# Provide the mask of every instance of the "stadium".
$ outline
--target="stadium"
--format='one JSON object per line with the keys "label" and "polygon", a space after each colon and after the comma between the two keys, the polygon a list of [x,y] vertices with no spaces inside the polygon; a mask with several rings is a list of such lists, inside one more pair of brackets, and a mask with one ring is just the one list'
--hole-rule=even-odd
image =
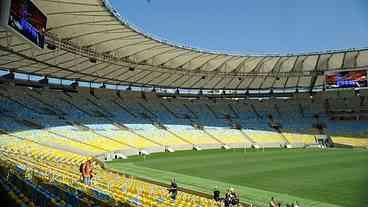
{"label": "stadium", "polygon": [[[96,206],[163,207],[170,206],[193,207],[238,206],[256,207],[277,206],[343,207],[368,206],[366,187],[368,183],[368,94],[367,86],[368,49],[347,49],[283,55],[238,55],[215,52],[182,46],[154,38],[130,25],[107,0],[1,0],[0,11],[0,191],[10,206]],[[221,192],[219,200],[213,198],[213,191]],[[226,204],[228,196],[235,199],[235,203]]]}

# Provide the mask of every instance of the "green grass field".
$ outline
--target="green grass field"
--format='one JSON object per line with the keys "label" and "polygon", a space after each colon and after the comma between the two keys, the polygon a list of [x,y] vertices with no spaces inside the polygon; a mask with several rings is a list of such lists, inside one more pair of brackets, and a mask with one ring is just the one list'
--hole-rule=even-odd
{"label": "green grass field", "polygon": [[299,149],[288,150],[272,149],[261,151],[246,151],[238,149],[233,150],[182,151],[171,153],[159,153],[150,155],[145,158],[136,156],[125,160],[108,162],[107,166],[116,170],[135,176],[162,182],[169,183],[171,177],[176,177],[179,186],[202,192],[211,193],[214,186],[218,186],[223,191],[230,187],[234,187],[240,193],[242,202],[250,202],[264,207],[272,195],[285,203],[296,200],[300,201],[304,206],[323,207],[336,206],[357,207],[368,206],[368,151],[355,149],[334,149],[326,151]]}

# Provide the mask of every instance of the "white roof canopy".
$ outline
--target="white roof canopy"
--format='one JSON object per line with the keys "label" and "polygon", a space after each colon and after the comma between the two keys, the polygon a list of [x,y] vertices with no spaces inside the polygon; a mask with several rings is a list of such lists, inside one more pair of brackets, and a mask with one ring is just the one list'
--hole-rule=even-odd
{"label": "white roof canopy", "polygon": [[[237,55],[217,53],[182,47],[155,39],[135,29],[127,23],[121,20],[109,5],[109,3],[102,0],[33,0],[48,17],[48,41],[56,46],[57,50],[51,50],[47,48],[43,50],[36,49],[3,28],[0,29],[0,68],[3,68],[45,76],[77,80],[122,84],[149,85],[180,88],[227,89],[258,89],[304,87],[311,87],[317,84],[323,84],[323,72],[331,70],[356,69],[368,67],[368,49],[354,49],[304,54],[272,55]],[[97,59],[96,63],[90,61],[91,57]]]}

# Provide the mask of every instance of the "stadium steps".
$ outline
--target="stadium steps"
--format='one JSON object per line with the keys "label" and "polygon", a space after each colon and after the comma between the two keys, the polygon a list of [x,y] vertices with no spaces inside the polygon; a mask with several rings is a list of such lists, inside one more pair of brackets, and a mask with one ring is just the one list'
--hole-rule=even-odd
{"label": "stadium steps", "polygon": [[234,129],[222,128],[224,129],[217,129],[205,128],[206,131],[210,134],[217,138],[227,145],[230,146],[242,146],[251,144],[251,142],[243,136],[240,132],[240,130]]}
{"label": "stadium steps", "polygon": [[235,119],[239,119],[240,117],[238,113],[231,104],[228,104],[229,109],[230,109],[235,116]]}
{"label": "stadium steps", "polygon": [[283,133],[280,129],[275,129],[276,132],[280,134],[279,135],[283,138],[286,143],[286,144],[290,144],[291,142],[290,141]]}
{"label": "stadium steps", "polygon": [[[85,109],[83,109],[75,104],[71,101],[65,98],[61,98],[59,99],[65,102],[69,105],[70,105],[80,111],[87,115],[91,116],[92,117],[96,117],[96,115],[84,110]],[[63,92],[65,95],[71,99],[72,99],[71,95],[70,95],[65,92]]]}
{"label": "stadium steps", "polygon": [[193,115],[194,119],[198,119],[198,117],[196,113],[194,113],[194,112],[190,107],[189,108],[187,104],[183,103],[183,106]]}
{"label": "stadium steps", "polygon": [[128,129],[129,132],[139,137],[155,144],[159,146],[165,147],[164,146],[164,145],[158,142],[143,135],[136,132],[132,129],[123,125],[124,126]]}
{"label": "stadium steps", "polygon": [[281,132],[285,138],[287,138],[290,144],[297,143],[302,143],[306,145],[313,144],[315,144],[315,135],[320,133],[314,130],[303,129],[301,125],[300,128],[297,129],[293,128],[285,128],[281,129]]}
{"label": "stadium steps", "polygon": [[84,125],[83,124],[76,121],[66,121],[67,123],[76,128],[79,130],[83,131],[87,131],[91,129],[90,128]]}
{"label": "stadium steps", "polygon": [[[36,97],[36,96],[29,93],[28,94],[29,96],[42,104],[46,106],[51,110],[51,108],[53,112],[54,110],[54,113],[60,116],[60,115],[64,116],[67,114],[61,110],[60,110],[56,108],[52,105],[48,103],[47,103],[38,97]],[[40,92],[35,92],[38,93]]]}
{"label": "stadium steps", "polygon": [[179,116],[174,112],[167,106],[163,103],[160,103],[160,105],[174,117],[177,119],[178,119],[182,118]]}
{"label": "stadium steps", "polygon": [[368,138],[356,138],[347,136],[343,136],[339,135],[340,136],[331,135],[331,138],[334,144],[347,145],[347,146],[360,147],[368,147]]}
{"label": "stadium steps", "polygon": [[209,104],[205,104],[209,110],[216,119],[223,119],[219,117],[218,116],[214,110],[213,110]]}
{"label": "stadium steps", "polygon": [[10,117],[12,118],[18,123],[21,125],[23,125],[30,128],[35,129],[41,129],[44,127],[40,124],[35,122],[35,121],[27,119],[21,118],[23,119],[20,119],[16,117]]}
{"label": "stadium steps", "polygon": [[[89,102],[104,113],[105,115],[106,117],[106,115],[110,117],[113,117],[113,114],[112,114],[106,109],[102,106],[94,101],[88,98],[85,99]],[[92,97],[96,98],[95,96]]]}
{"label": "stadium steps", "polygon": [[202,129],[205,134],[219,143],[223,145],[225,145],[227,144],[223,142],[219,139],[205,130],[206,129]]}
{"label": "stadium steps", "polygon": [[[10,134],[6,132],[7,136],[12,137],[15,139],[25,141],[35,145],[38,146],[54,149],[55,149],[68,152],[77,154],[78,153],[69,148],[66,148],[58,146],[55,144],[42,143],[28,138],[26,137],[15,135]],[[5,146],[3,147],[8,148],[8,146]],[[17,144],[14,146],[18,146],[18,144]]]}
{"label": "stadium steps", "polygon": [[138,105],[151,115],[151,117],[156,118],[157,118],[157,115],[147,107],[143,104],[139,102]]}
{"label": "stadium steps", "polygon": [[[103,180],[102,177],[108,176],[106,172],[100,171],[96,169],[97,174],[101,176],[99,180],[96,176],[93,186],[87,186],[79,182],[80,176],[77,166],[72,167],[64,165],[58,167],[52,163],[47,163],[26,159],[11,158],[8,157],[7,159],[14,163],[20,164],[25,166],[29,166],[39,172],[43,173],[52,171],[54,175],[64,177],[71,181],[74,185],[69,187],[76,188],[73,190],[80,190],[84,193],[92,192],[92,194],[88,194],[95,199],[101,200],[102,199],[98,196],[99,192],[106,194],[110,197],[114,199],[119,199],[119,201],[127,201],[136,198],[140,193],[137,185],[135,180],[132,180],[132,182],[129,186],[128,192],[122,193],[120,188],[115,185],[108,187],[109,180]],[[144,206],[151,206],[147,205],[152,201],[148,194],[141,194],[145,198],[139,199]],[[91,204],[85,206],[110,206],[106,203],[103,205],[93,205],[93,203],[89,203]],[[173,204],[167,203],[161,203],[163,204],[158,206],[173,206]],[[136,205],[123,205],[126,206],[138,206]]]}
{"label": "stadium steps", "polygon": [[[98,152],[92,152],[88,151],[87,147],[93,149],[99,150],[99,153],[106,150],[99,149],[86,143],[78,141],[79,140],[72,140],[72,139],[61,136],[58,136],[65,139],[69,142],[64,144],[62,143],[51,141],[47,143],[42,142],[33,142],[42,146],[63,151],[81,155],[85,156],[89,156],[94,155]],[[55,135],[53,136],[57,136],[59,135],[54,134],[47,130],[44,130],[48,133]],[[79,144],[78,147],[74,145],[73,142]],[[23,139],[30,140],[30,139],[23,137],[22,136]],[[77,148],[81,146],[82,144],[83,148]]]}
{"label": "stadium steps", "polygon": [[298,108],[300,113],[303,118],[305,117],[304,109],[303,108],[301,104],[299,102],[298,104]]}
{"label": "stadium steps", "polygon": [[13,102],[22,107],[28,110],[37,114],[48,114],[44,112],[36,109],[37,108],[30,107],[24,104],[17,100],[16,100],[9,96],[4,94],[0,94],[0,96],[4,98],[9,100],[9,101]]}
{"label": "stadium steps", "polygon": [[105,135],[101,134],[94,130],[92,130],[90,131],[97,135],[106,139],[108,139],[112,141],[120,144],[125,145],[131,148],[136,149],[138,149],[135,146],[131,145],[128,143],[121,140],[118,140],[112,137]]}
{"label": "stadium steps", "polygon": [[[20,165],[38,172],[45,176],[44,182],[52,181],[53,176],[54,178],[61,177],[67,183],[73,184],[72,188],[76,190],[81,190],[84,192],[91,192],[94,197],[98,200],[98,192],[102,192],[111,197],[116,201],[122,202],[127,201],[129,202],[136,201],[141,204],[140,206],[155,206],[159,207],[174,206],[190,207],[197,206],[209,207],[216,206],[214,202],[203,197],[201,197],[192,193],[189,194],[185,192],[180,193],[176,203],[172,203],[171,200],[166,198],[166,187],[156,184],[149,183],[146,181],[135,179],[127,178],[123,175],[117,174],[113,175],[111,171],[106,171],[101,169],[96,166],[95,171],[97,176],[96,177],[93,186],[86,186],[80,182],[80,175],[77,164],[73,166],[52,161],[38,160],[24,155],[19,156],[6,156],[1,159],[6,159],[18,166]],[[123,191],[121,187],[127,183],[127,191]],[[153,186],[156,188],[154,194],[150,193]],[[157,203],[157,198],[162,198],[162,202]],[[129,203],[135,206],[134,203]]]}
{"label": "stadium steps", "polygon": [[240,132],[246,140],[247,140],[251,143],[253,144],[257,144],[258,143],[254,141],[251,137],[247,135],[247,133],[240,129],[239,132],[240,130]]}
{"label": "stadium steps", "polygon": [[275,103],[273,107],[274,109],[274,110],[280,118],[281,116],[282,118],[282,112],[281,114],[280,109],[278,105],[276,104]]}
{"label": "stadium steps", "polygon": [[[160,143],[155,141],[155,140],[148,138],[148,137],[137,133],[132,129],[124,125],[125,124],[118,123],[114,120],[109,117],[103,117],[113,123],[113,125],[117,126],[119,128],[124,130],[128,130],[131,133],[147,141],[157,145],[160,146],[165,147]],[[132,145],[127,143],[128,142],[123,142],[115,139],[111,137],[110,138],[116,141],[119,141],[121,144],[126,143],[124,144],[134,149],[138,149],[138,148]],[[93,130],[95,134],[100,135],[107,138],[105,135],[102,135],[97,132],[94,130]]]}
{"label": "stadium steps", "polygon": [[181,140],[186,143],[190,144],[191,145],[195,145],[193,143],[186,139],[176,133],[172,131],[171,131],[168,127],[166,131],[173,136]]}
{"label": "stadium steps", "polygon": [[79,140],[75,139],[72,138],[56,132],[48,130],[48,133],[53,134],[57,136],[62,137],[64,138],[72,141],[75,142],[88,146],[94,148],[98,150],[101,150],[105,152],[107,152],[110,150],[101,147],[99,146],[93,145]]}
{"label": "stadium steps", "polygon": [[[94,148],[98,147],[98,149],[105,151],[111,151],[104,148],[98,146],[83,142],[82,141],[73,139],[70,137],[65,136],[45,129],[47,132],[58,136],[72,140],[79,143],[87,145]],[[28,120],[20,120],[14,119],[18,122],[23,125],[34,129],[38,129],[42,130],[43,128],[41,125],[36,123],[36,122]],[[89,131],[94,132],[94,131],[83,125],[79,124],[76,125],[76,126],[84,131]],[[50,144],[51,147],[62,148],[60,149],[65,150],[65,148],[63,147],[58,146],[58,144]],[[116,142],[120,144],[127,145],[111,139],[104,137],[105,138]],[[80,149],[80,150],[84,151],[81,149]],[[74,125],[76,124],[72,124]],[[83,154],[85,154],[84,152]]]}
{"label": "stadium steps", "polygon": [[[115,100],[113,100],[111,101],[117,105],[117,106],[130,115],[134,118],[138,118],[138,116],[129,110],[128,111],[127,107]],[[119,95],[118,97],[121,99],[122,99]]]}
{"label": "stadium steps", "polygon": [[[39,142],[35,140],[31,139],[27,137],[16,135],[12,134],[3,129],[0,129],[0,132],[9,136],[22,140],[30,141],[30,142],[43,146],[58,149],[63,150],[69,152],[81,154],[91,154],[85,152],[81,149],[75,149],[68,147],[64,147],[56,143],[49,142],[47,143]],[[42,129],[44,128],[38,124],[32,123],[33,124],[29,124],[33,126],[33,127],[28,126],[29,127],[32,129],[40,130],[44,130],[48,133],[54,134],[52,132],[46,129]],[[15,117],[7,116],[6,115],[7,118],[12,119],[18,123],[23,126],[27,126],[26,124],[25,122],[17,120]],[[65,138],[67,137],[59,136],[67,139],[69,139],[68,140],[76,142],[80,144],[86,145],[86,143],[83,143],[77,140],[72,140],[69,138]],[[53,134],[57,136],[59,135]]]}
{"label": "stadium steps", "polygon": [[262,117],[258,112],[254,106],[253,104],[250,104],[252,111],[256,114],[257,118],[261,119]]}
{"label": "stadium steps", "polygon": [[121,124],[114,122],[115,123],[111,124],[119,129],[124,130],[129,130],[129,128],[123,124]]}

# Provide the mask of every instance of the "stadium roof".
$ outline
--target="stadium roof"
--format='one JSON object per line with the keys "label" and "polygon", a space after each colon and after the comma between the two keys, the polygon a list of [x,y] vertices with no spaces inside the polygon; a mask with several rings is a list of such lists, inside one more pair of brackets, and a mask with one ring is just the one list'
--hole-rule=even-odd
{"label": "stadium roof", "polygon": [[40,50],[31,46],[3,28],[0,29],[0,68],[3,68],[45,76],[67,79],[118,84],[150,85],[155,86],[179,88],[228,89],[259,89],[282,88],[310,88],[323,85],[324,81],[324,71],[364,68],[368,65],[368,49],[352,49],[301,54],[271,55],[239,55],[218,53],[180,46],[156,39],[134,28],[121,18],[118,12],[113,9],[108,1],[100,0],[34,0],[35,4],[39,6],[48,16],[48,43],[57,47],[53,50],[49,48]]}

